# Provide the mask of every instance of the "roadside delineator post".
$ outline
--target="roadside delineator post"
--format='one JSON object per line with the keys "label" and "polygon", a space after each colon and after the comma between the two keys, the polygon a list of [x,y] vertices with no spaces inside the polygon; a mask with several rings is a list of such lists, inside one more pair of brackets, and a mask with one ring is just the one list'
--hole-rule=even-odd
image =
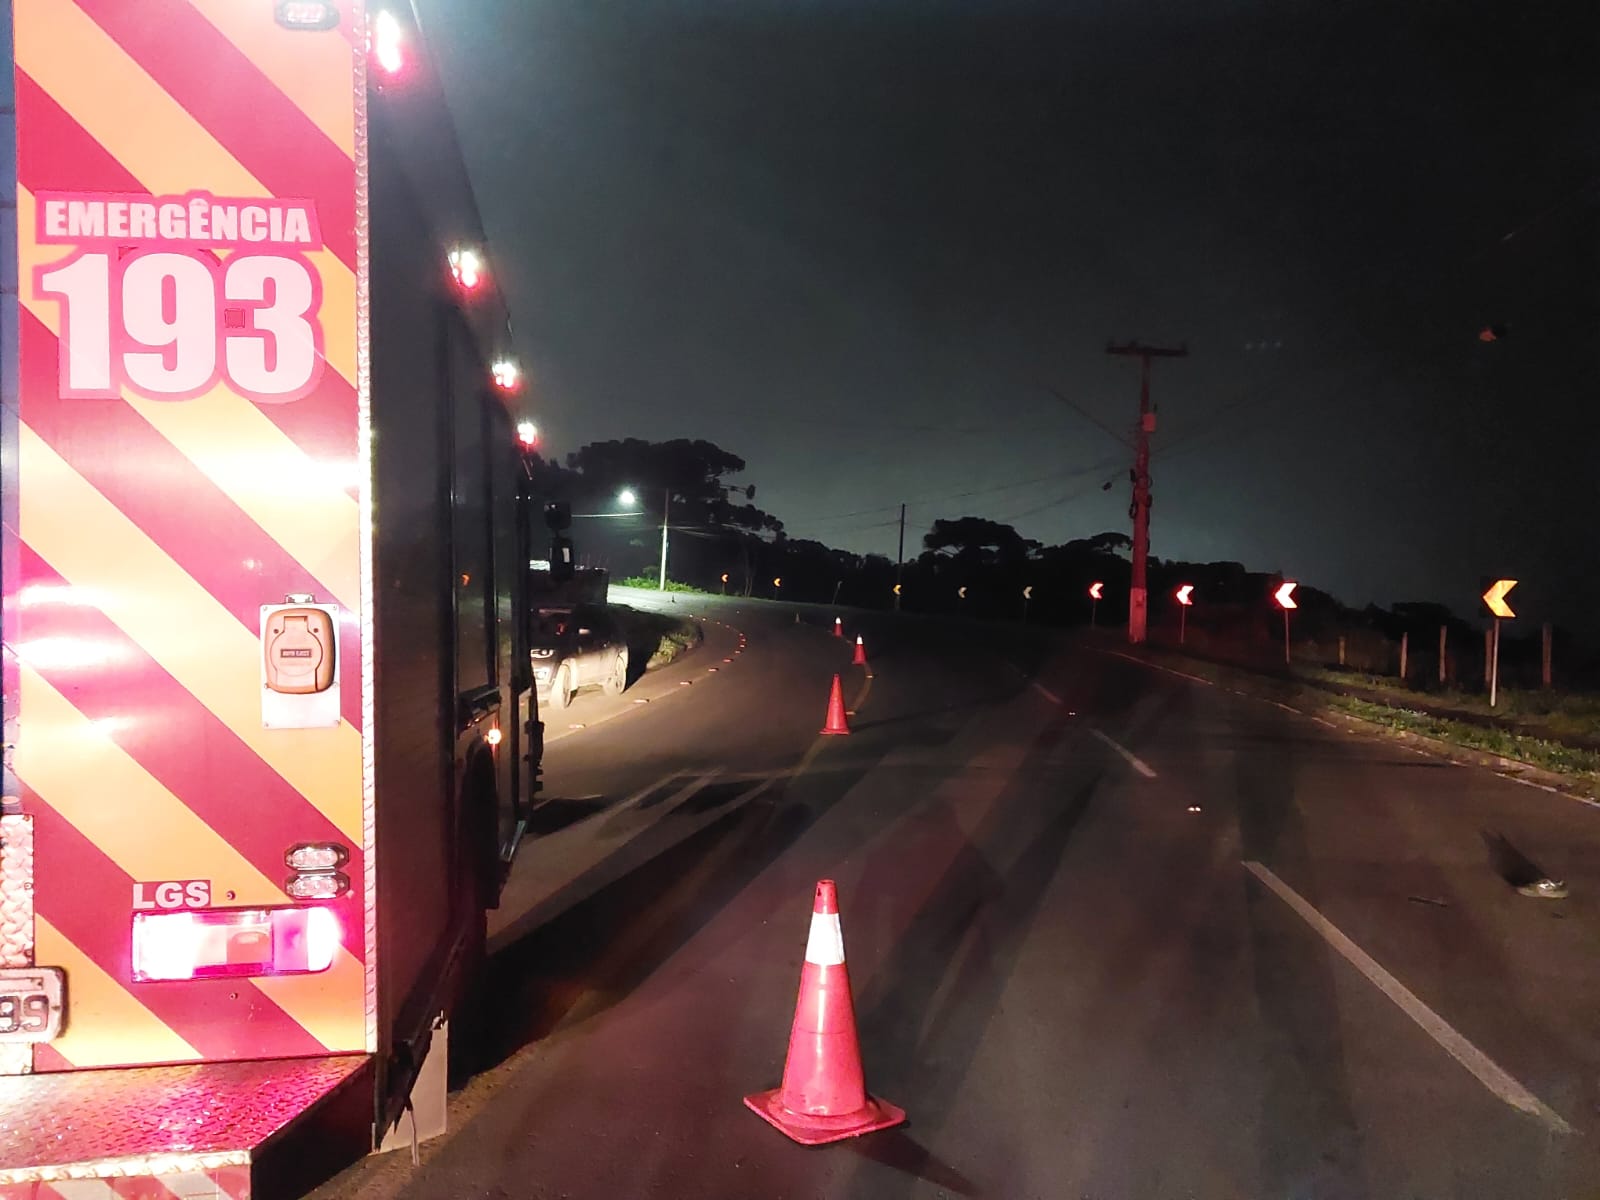
{"label": "roadside delineator post", "polygon": [[866,1093],[834,880],[823,880],[818,883],[781,1087],[744,1097],[746,1106],[793,1140],[803,1145],[821,1145],[898,1125],[907,1119],[904,1111]]}
{"label": "roadside delineator post", "polygon": [[867,660],[862,636],[857,636],[852,661],[852,665],[867,665]]}
{"label": "roadside delineator post", "polygon": [[825,726],[820,732],[825,735],[848,735],[850,731],[847,722],[841,687],[840,676],[835,674],[833,678],[827,712]]}
{"label": "roadside delineator post", "polygon": [[833,635],[837,638],[843,638],[842,622],[842,618],[836,616],[834,624]]}

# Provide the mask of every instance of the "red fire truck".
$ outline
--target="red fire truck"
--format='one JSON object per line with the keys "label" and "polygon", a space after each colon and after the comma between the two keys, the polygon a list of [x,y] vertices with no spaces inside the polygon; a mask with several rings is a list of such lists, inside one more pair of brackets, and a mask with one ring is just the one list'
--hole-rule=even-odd
{"label": "red fire truck", "polygon": [[514,423],[517,383],[508,322],[437,75],[408,4],[357,0],[11,0],[15,133],[0,150],[16,199],[0,285],[0,398],[5,764],[0,849],[0,1198],[288,1196],[383,1141],[408,1141],[442,1120],[448,1026],[482,956],[484,926],[535,792],[542,746],[522,622],[532,534]]}

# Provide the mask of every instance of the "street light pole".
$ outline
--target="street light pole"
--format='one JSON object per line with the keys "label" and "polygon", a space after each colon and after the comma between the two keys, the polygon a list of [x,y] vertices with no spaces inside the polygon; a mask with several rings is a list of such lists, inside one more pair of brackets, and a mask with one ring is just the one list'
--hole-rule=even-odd
{"label": "street light pole", "polygon": [[671,489],[667,487],[664,491],[664,500],[663,517],[661,531],[661,557],[658,590],[664,592],[667,578],[668,529]]}

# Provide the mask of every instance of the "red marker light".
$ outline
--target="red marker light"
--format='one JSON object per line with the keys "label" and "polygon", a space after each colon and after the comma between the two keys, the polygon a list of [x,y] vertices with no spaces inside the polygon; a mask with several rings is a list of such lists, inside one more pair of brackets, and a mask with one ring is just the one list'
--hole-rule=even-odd
{"label": "red marker light", "polygon": [[387,75],[397,75],[405,66],[404,43],[404,30],[397,18],[389,11],[379,11],[373,16],[369,29],[369,51],[377,64]]}
{"label": "red marker light", "polygon": [[492,366],[492,374],[495,384],[505,391],[514,391],[520,382],[520,370],[516,363],[506,358],[495,362]]}
{"label": "red marker light", "polygon": [[478,253],[470,248],[458,248],[449,251],[448,260],[452,275],[460,286],[467,292],[473,292],[482,281],[484,272],[482,260]]}

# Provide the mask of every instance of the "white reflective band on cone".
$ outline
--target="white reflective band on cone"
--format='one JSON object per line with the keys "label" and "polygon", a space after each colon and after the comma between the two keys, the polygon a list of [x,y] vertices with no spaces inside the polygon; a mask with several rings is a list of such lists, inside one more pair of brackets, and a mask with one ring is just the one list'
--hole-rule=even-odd
{"label": "white reflective band on cone", "polygon": [[819,966],[841,965],[845,960],[840,919],[838,914],[813,913],[805,956],[806,962]]}

